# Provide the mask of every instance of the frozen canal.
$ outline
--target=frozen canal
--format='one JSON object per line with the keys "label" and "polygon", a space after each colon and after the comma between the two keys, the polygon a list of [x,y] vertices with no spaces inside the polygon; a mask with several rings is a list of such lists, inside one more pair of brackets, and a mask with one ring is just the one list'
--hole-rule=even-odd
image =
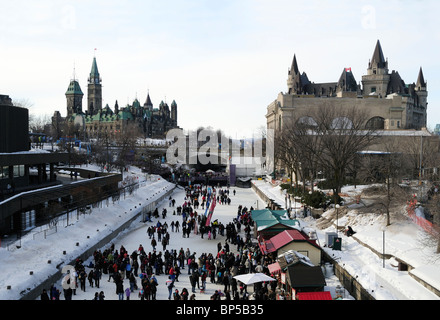
{"label": "frozen canal", "polygon": [[[208,240],[206,233],[203,240],[199,235],[191,233],[189,238],[182,238],[181,227],[179,233],[171,231],[171,221],[178,221],[182,224],[182,217],[177,215],[173,215],[173,211],[180,205],[184,203],[185,192],[181,189],[176,189],[172,196],[176,200],[175,207],[169,207],[168,201],[164,201],[158,208],[159,214],[161,213],[163,208],[167,208],[167,216],[163,220],[161,214],[159,219],[152,218],[152,222],[143,223],[140,216],[131,226],[112,242],[118,251],[122,244],[129,254],[138,249],[141,243],[144,248],[146,253],[154,251],[147,233],[148,226],[156,225],[158,221],[169,224],[168,231],[170,235],[170,242],[166,249],[169,251],[173,249],[178,251],[182,248],[186,251],[188,247],[191,253],[196,252],[196,258],[202,253],[211,253],[215,256],[217,253],[217,246],[220,241],[223,246],[225,237],[218,234],[216,239]],[[230,188],[230,193],[231,203],[223,205],[217,203],[213,214],[212,221],[217,220],[225,225],[232,221],[236,216],[239,205],[249,208],[260,209],[264,208],[265,204],[251,189]],[[103,274],[100,284],[100,288],[90,287],[88,281],[86,283],[86,292],[83,291],[78,288],[72,300],[92,300],[96,292],[104,291],[106,300],[117,300],[116,285],[112,281],[108,282],[108,274]],[[157,294],[156,298],[159,300],[168,300],[168,290],[165,283],[169,276],[163,274],[156,277],[158,281]],[[205,293],[201,293],[196,289],[196,300],[209,300],[212,294],[217,290],[223,290],[223,285],[210,284],[209,277],[206,282],[207,286]],[[191,293],[191,287],[188,275],[188,269],[185,264],[185,269],[180,271],[179,282],[175,282],[175,287],[180,293],[184,287]],[[130,297],[131,300],[139,300],[138,296],[139,290],[135,290]],[[236,246],[230,244],[230,250],[236,253]],[[130,286],[126,278],[124,281],[124,289]],[[158,244],[156,248],[157,252],[162,251],[162,245]],[[94,259],[92,257],[83,263],[86,266]],[[199,214],[205,214],[203,209],[194,210]],[[57,288],[61,288],[61,280],[56,284]],[[140,288],[140,279],[137,277],[137,284]],[[100,251],[110,247],[110,243]],[[236,190],[236,195],[231,191]],[[91,269],[86,267],[86,272]],[[243,230],[240,235],[244,236]]]}

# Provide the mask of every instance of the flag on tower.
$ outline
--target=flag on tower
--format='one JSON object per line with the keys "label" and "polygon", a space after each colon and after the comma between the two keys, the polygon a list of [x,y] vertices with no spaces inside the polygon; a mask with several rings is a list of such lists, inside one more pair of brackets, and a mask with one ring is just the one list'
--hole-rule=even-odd
{"label": "flag on tower", "polygon": [[351,67],[347,68],[345,68],[346,73],[347,72],[351,72]]}

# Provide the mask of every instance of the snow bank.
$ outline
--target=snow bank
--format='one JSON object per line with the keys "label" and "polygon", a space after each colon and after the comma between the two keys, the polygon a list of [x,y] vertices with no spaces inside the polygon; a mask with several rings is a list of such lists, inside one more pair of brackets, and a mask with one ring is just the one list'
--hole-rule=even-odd
{"label": "snow bank", "polygon": [[8,250],[0,247],[0,258],[2,269],[0,276],[0,300],[19,300],[23,294],[40,284],[58,271],[57,266],[70,263],[88,249],[110,234],[119,226],[139,214],[144,206],[158,199],[162,195],[175,186],[158,176],[152,176],[150,180],[144,180],[144,187],[140,188],[131,195],[113,204],[93,209],[93,213],[80,216],[78,220],[72,216],[68,227],[58,226],[56,233],[52,234],[45,239],[34,239],[34,236],[43,228],[37,228],[25,236],[16,244],[20,246],[19,250],[13,247]]}

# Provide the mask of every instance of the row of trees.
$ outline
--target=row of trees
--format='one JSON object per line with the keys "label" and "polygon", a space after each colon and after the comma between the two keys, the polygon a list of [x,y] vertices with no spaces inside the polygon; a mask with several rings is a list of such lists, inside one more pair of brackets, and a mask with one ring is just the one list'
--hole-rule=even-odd
{"label": "row of trees", "polygon": [[292,116],[289,121],[285,121],[281,129],[275,132],[275,144],[274,149],[276,165],[285,168],[292,180],[297,184],[300,178],[305,186],[306,180],[315,181],[318,172],[324,172],[335,194],[340,193],[347,171],[356,171],[355,166],[359,151],[366,150],[374,141],[377,137],[374,129],[364,129],[367,118],[365,113],[354,108],[350,109],[337,109],[330,106],[319,110],[306,113],[297,113]]}
{"label": "row of trees", "polygon": [[[302,181],[303,194],[308,180],[313,193],[314,183],[320,172],[320,178],[325,178],[325,189],[333,189],[333,194],[338,195],[349,178],[351,183],[383,183],[386,191],[382,203],[390,224],[390,208],[393,201],[409,196],[398,185],[403,177],[416,178],[419,173],[421,178],[424,169],[438,167],[438,141],[433,145],[428,145],[428,139],[424,142],[421,137],[406,137],[405,144],[391,136],[386,137],[379,134],[378,130],[366,126],[368,119],[368,113],[355,108],[345,109],[327,106],[318,110],[314,109],[307,112],[294,112],[289,120],[284,119],[281,129],[275,131],[275,154],[276,168],[284,169],[296,187]],[[365,152],[368,150],[373,150],[381,152]]]}
{"label": "row of trees", "polygon": [[[150,155],[147,151],[141,152],[139,157],[136,157],[136,153],[138,138],[144,137],[137,123],[127,122],[121,132],[116,133],[105,130],[101,130],[97,136],[93,139],[86,139],[85,128],[77,123],[69,121],[53,121],[49,116],[32,116],[30,119],[29,128],[31,132],[46,134],[47,141],[52,143],[53,146],[57,145],[58,150],[69,153],[70,164],[77,164],[92,161],[106,169],[117,168],[122,172],[128,163],[136,163],[147,168],[152,168],[152,162],[157,155]],[[81,141],[82,147],[80,152],[75,152],[75,141]]]}

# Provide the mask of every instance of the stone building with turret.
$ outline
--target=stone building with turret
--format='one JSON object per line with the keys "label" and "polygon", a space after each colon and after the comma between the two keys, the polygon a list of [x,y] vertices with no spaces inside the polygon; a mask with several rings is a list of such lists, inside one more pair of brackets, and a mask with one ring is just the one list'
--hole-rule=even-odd
{"label": "stone building with turret", "polygon": [[67,103],[67,116],[63,119],[59,111],[55,111],[52,121],[52,127],[57,129],[59,139],[63,133],[59,130],[64,124],[69,123],[74,125],[78,130],[80,138],[98,138],[104,135],[115,138],[129,128],[136,128],[140,136],[147,138],[165,138],[167,132],[172,129],[178,127],[177,122],[177,103],[173,100],[170,107],[166,102],[161,101],[158,107],[155,108],[148,92],[145,103],[142,106],[137,97],[132,103],[121,108],[116,100],[113,110],[107,103],[103,108],[102,79],[99,72],[96,57],[94,57],[90,74],[88,78],[87,89],[87,107],[83,110],[83,100],[84,94],[77,79],[72,79],[65,94]]}
{"label": "stone building with turret", "polygon": [[[292,63],[288,71],[287,84],[287,91],[279,93],[276,99],[267,106],[266,120],[267,128],[276,134],[282,133],[284,128],[294,128],[299,122],[308,124],[312,127],[318,125],[320,115],[329,114],[337,118],[329,119],[329,123],[337,124],[336,120],[340,120],[339,114],[345,117],[344,110],[359,111],[359,119],[362,119],[366,131],[373,130],[378,139],[366,150],[362,150],[362,154],[383,154],[389,152],[391,143],[397,146],[395,151],[404,154],[413,154],[414,158],[418,159],[421,153],[420,149],[427,150],[434,155],[438,155],[440,143],[437,135],[431,133],[426,129],[427,123],[428,94],[426,81],[421,67],[414,68],[415,82],[405,82],[401,77],[398,71],[389,71],[389,61],[385,58],[380,41],[378,40],[367,66],[366,74],[362,75],[361,81],[356,80],[351,68],[344,68],[337,81],[323,83],[313,82],[305,72],[300,72],[296,55],[294,55]],[[430,164],[432,171],[437,174],[439,164]],[[275,164],[276,159],[268,157],[266,161],[271,164]],[[349,124],[350,119],[344,118],[345,122]],[[331,109],[333,113],[323,113]],[[424,161],[429,157],[423,157]]]}
{"label": "stone building with turret", "polygon": [[364,126],[380,130],[402,130],[412,129],[419,130],[427,126],[427,109],[428,105],[427,98],[428,94],[426,81],[420,66],[416,83],[408,83],[403,80],[397,71],[393,70],[390,72],[388,66],[388,59],[385,59],[380,42],[378,40],[371,59],[368,64],[367,73],[362,76],[362,81],[358,83],[353,74],[351,68],[344,68],[337,82],[317,83],[311,81],[306,73],[299,70],[296,55],[294,55],[292,65],[288,72],[287,91],[279,93],[277,99],[268,105],[266,117],[268,129],[280,129],[284,123],[288,123],[295,112],[322,108],[325,104],[338,107],[355,107],[368,112],[368,120]]}

